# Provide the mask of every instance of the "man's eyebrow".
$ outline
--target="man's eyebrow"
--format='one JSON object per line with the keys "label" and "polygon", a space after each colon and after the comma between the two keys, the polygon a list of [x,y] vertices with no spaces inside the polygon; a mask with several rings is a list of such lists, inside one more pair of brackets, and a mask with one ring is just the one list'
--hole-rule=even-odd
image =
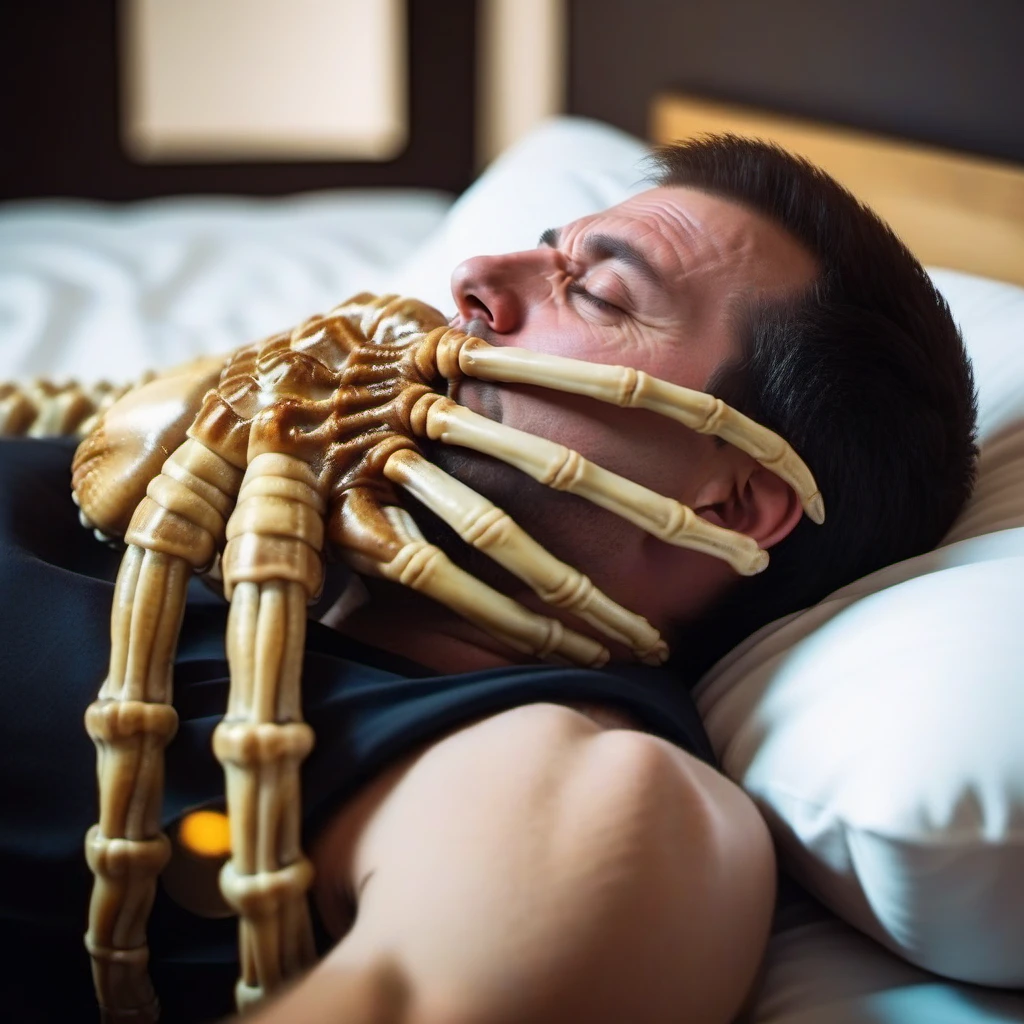
{"label": "man's eyebrow", "polygon": [[588,257],[596,260],[609,259],[620,261],[635,270],[643,277],[653,284],[663,286],[664,282],[660,273],[642,250],[627,240],[603,233],[596,233],[586,236],[583,242],[583,248]]}
{"label": "man's eyebrow", "polygon": [[[634,269],[650,282],[663,287],[664,281],[660,273],[642,250],[629,241],[604,233],[594,233],[585,237],[582,244],[583,250],[588,257],[595,260],[610,259],[619,261]],[[540,236],[538,245],[542,246],[557,247],[560,241],[561,229],[548,227]]]}

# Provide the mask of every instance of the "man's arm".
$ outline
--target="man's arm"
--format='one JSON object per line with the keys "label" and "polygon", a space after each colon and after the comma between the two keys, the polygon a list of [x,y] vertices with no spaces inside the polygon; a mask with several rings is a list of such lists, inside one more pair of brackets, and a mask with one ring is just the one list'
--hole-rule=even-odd
{"label": "man's arm", "polygon": [[560,705],[534,704],[496,715],[452,734],[396,768],[347,807],[317,850],[319,872],[338,870],[349,892],[360,892],[354,926],[316,969],[255,1019],[261,1024],[301,1021],[353,1024],[446,1024],[563,1023],[728,1022],[753,984],[766,942],[774,896],[774,859],[766,827],[748,798],[723,776],[665,741],[630,729],[603,730],[595,721]]}

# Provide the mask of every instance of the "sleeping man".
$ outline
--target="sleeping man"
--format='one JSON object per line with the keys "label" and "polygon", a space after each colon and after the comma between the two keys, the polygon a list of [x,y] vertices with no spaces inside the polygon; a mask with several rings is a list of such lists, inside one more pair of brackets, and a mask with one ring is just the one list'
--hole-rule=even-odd
{"label": "sleeping man", "polygon": [[[823,174],[771,147],[719,137],[668,149],[657,156],[657,186],[610,210],[546,231],[535,250],[468,260],[454,270],[455,325],[490,342],[601,363],[626,364],[687,388],[711,392],[786,438],[814,472],[828,510],[824,526],[809,522],[791,488],[740,450],[656,416],[533,387],[462,381],[458,400],[494,420],[560,442],[607,468],[688,505],[710,522],[744,533],[772,552],[768,571],[742,580],[723,561],[660,541],[584,500],[548,490],[490,458],[438,445],[431,458],[506,510],[546,547],[659,629],[673,648],[668,669],[633,667],[623,649],[603,671],[531,664],[439,606],[385,581],[367,581],[370,599],[329,629],[311,622],[303,671],[306,715],[318,738],[303,775],[304,822],[316,873],[312,896],[323,957],[312,971],[253,1018],[260,1021],[418,1022],[727,1022],[749,994],[766,944],[774,899],[775,868],[768,831],[749,799],[717,771],[687,689],[705,667],[754,629],[884,565],[938,544],[970,493],[975,455],[973,382],[958,330],[924,271],[889,230]],[[82,939],[90,879],[81,854],[82,836],[96,818],[94,754],[80,719],[105,671],[114,556],[79,528],[68,495],[69,447],[40,441],[0,445],[0,548],[5,804],[0,856],[3,948],[15,950],[0,991],[17,1019],[82,1019],[93,1000]],[[167,1019],[201,1020],[228,1012],[235,973],[233,922],[221,914],[197,859],[178,848],[157,897],[150,926],[151,970]],[[170,835],[186,811],[215,804],[224,785],[209,739],[226,704],[225,607],[197,592],[187,608],[174,677],[180,728],[167,753],[165,820]],[[471,571],[530,605],[510,579],[473,558]],[[463,549],[438,528],[436,538],[457,559]]]}

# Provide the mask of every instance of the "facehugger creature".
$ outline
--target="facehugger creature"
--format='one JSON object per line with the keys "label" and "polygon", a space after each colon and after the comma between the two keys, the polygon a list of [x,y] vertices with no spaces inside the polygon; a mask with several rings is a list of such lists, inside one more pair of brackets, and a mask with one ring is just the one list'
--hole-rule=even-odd
{"label": "facehugger creature", "polygon": [[572,450],[482,418],[446,396],[462,375],[497,382],[528,383],[658,413],[741,448],[793,486],[810,518],[823,522],[823,502],[809,470],[783,439],[714,398],[631,370],[494,346],[448,326],[439,312],[414,300],[363,294],[264,342],[172,370],[122,395],[107,388],[90,397],[75,389],[0,390],[0,433],[87,431],[73,462],[73,490],[83,523],[105,538],[122,537],[127,545],[114,591],[109,673],[85,720],[98,751],[99,819],[86,838],[86,857],[95,877],[87,937],[99,1002],[108,1021],[154,1021],[160,1011],[147,972],[146,922],[171,848],[160,826],[164,749],[176,731],[171,674],[190,575],[217,569],[230,605],[227,645],[231,679],[229,705],[214,735],[214,750],[225,771],[232,854],[221,874],[222,895],[240,917],[239,1007],[252,1005],[314,959],[306,896],[313,872],[300,847],[299,767],[315,740],[301,716],[300,682],[307,604],[318,596],[327,555],[428,594],[517,651],[597,667],[610,656],[603,643],[525,608],[459,569],[423,537],[399,496],[406,490],[464,538],[518,576],[551,606],[568,610],[648,663],[662,663],[668,648],[648,622],[612,601],[578,571],[553,557],[494,505],[426,460],[416,442],[423,437],[495,456],[548,486],[584,496],[666,541],[722,557],[741,575],[761,572],[768,558],[752,539],[708,523],[688,508],[591,464]]}

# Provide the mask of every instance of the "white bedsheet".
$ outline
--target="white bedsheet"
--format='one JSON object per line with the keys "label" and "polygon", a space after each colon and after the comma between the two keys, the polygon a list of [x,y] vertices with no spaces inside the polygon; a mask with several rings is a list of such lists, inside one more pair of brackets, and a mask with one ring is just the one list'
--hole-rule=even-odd
{"label": "white bedsheet", "polygon": [[26,380],[38,375],[63,379],[129,381],[147,369],[173,365],[199,353],[226,350],[291,325],[362,290],[384,290],[404,260],[439,227],[453,199],[442,193],[385,190],[324,193],[284,199],[176,198],[117,207],[93,203],[49,201],[10,204],[0,210],[0,379]]}

